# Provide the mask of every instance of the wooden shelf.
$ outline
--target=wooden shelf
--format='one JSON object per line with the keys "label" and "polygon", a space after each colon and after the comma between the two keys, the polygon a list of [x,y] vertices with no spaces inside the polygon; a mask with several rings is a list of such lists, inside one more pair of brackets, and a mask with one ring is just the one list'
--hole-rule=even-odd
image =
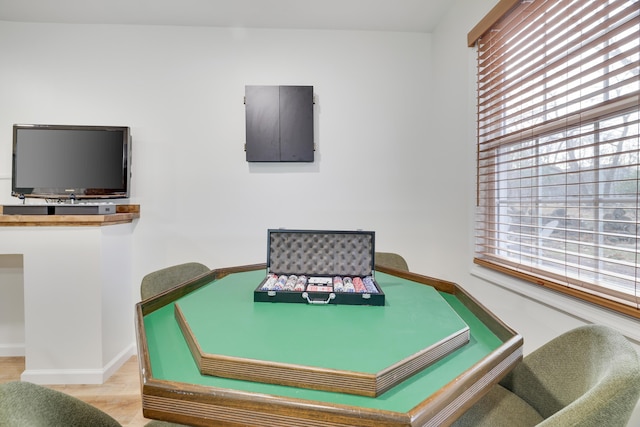
{"label": "wooden shelf", "polygon": [[30,226],[102,226],[129,223],[140,217],[140,205],[116,205],[116,214],[100,215],[3,215],[3,206],[0,206],[0,227],[15,226],[21,227]]}

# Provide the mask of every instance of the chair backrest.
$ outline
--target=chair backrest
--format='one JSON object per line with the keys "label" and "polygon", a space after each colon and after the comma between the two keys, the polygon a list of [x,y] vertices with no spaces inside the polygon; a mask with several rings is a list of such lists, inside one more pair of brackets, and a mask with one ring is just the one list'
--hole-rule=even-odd
{"label": "chair backrest", "polygon": [[384,252],[375,252],[375,265],[378,266],[388,267],[398,269],[398,270],[409,271],[408,265],[405,259],[400,255],[396,253]]}
{"label": "chair backrest", "polygon": [[140,290],[142,300],[152,297],[166,290],[176,286],[186,281],[210,271],[208,267],[203,264],[195,262],[190,262],[164,268],[150,273],[143,277]]}
{"label": "chair backrest", "polygon": [[554,339],[527,356],[501,383],[538,411],[545,420],[538,426],[625,426],[640,396],[640,360],[637,352],[624,336],[612,329],[604,326],[590,325],[572,330]]}

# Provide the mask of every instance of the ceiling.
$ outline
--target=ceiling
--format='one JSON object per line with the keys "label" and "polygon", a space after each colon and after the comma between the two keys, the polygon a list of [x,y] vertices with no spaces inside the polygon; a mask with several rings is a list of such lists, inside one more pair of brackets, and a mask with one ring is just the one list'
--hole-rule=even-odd
{"label": "ceiling", "polygon": [[416,32],[431,32],[448,8],[451,0],[0,0],[0,21],[64,23],[205,26],[253,28],[357,30]]}

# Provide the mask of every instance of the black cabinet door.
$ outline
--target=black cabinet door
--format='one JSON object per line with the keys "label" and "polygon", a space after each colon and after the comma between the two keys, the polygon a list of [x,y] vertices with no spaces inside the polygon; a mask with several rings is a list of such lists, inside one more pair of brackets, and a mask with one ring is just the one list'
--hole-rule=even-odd
{"label": "black cabinet door", "polygon": [[252,162],[314,162],[313,126],[313,86],[246,86],[245,90],[246,126],[246,160]]}
{"label": "black cabinet door", "polygon": [[280,157],[281,161],[313,162],[314,149],[313,136],[313,88],[310,86],[281,86],[279,91],[280,93]]}
{"label": "black cabinet door", "polygon": [[280,137],[279,86],[246,86],[245,91],[246,127],[246,157],[247,161],[280,161]]}

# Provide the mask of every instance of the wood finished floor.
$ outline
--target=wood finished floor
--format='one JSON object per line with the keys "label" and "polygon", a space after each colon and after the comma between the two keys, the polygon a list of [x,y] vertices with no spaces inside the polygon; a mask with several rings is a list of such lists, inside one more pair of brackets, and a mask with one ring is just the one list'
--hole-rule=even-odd
{"label": "wood finished floor", "polygon": [[[115,373],[103,384],[99,385],[47,385],[47,387],[58,390],[78,398],[102,410],[110,415],[125,427],[142,427],[151,420],[143,417],[142,410],[138,364],[137,357],[133,356]],[[25,357],[0,357],[0,383],[20,380],[20,376],[25,368]]]}

